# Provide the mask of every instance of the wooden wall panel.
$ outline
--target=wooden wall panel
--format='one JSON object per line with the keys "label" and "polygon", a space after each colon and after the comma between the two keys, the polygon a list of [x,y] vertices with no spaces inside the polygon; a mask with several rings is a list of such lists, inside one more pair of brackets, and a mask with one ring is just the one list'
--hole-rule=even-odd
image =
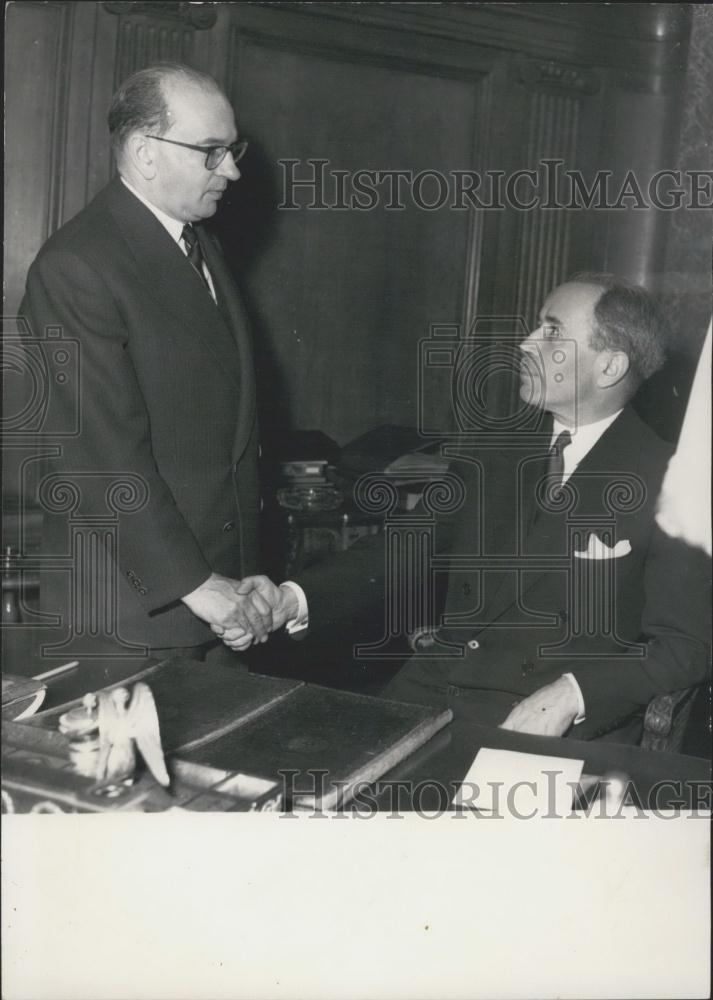
{"label": "wooden wall panel", "polygon": [[67,58],[74,10],[72,6],[59,3],[29,3],[8,5],[6,27],[13,44],[7,46],[5,67],[6,95],[5,197],[4,208],[5,243],[4,250],[5,312],[13,314],[18,308],[26,271],[41,244],[56,227],[61,216],[62,194],[66,174],[64,169],[68,89]]}
{"label": "wooden wall panel", "polygon": [[[308,176],[308,159],[327,159],[327,171],[388,170],[433,170],[472,169],[478,154],[476,139],[486,116],[483,81],[442,78],[414,66],[375,65],[373,54],[334,55],[328,51],[287,52],[263,36],[244,35],[237,29],[234,47],[233,97],[240,128],[253,142],[241,180],[222,211],[224,240],[242,270],[264,350],[263,397],[269,402],[262,422],[325,430],[342,443],[380,423],[416,424],[418,340],[428,337],[431,323],[461,321],[466,293],[478,278],[469,250],[472,240],[472,213],[444,208],[428,212],[414,204],[404,185],[403,210],[386,208],[384,196],[373,210],[290,210],[274,208],[283,200],[283,159],[299,160],[296,177]],[[335,204],[336,187],[328,183],[323,200]],[[311,199],[311,192],[299,192],[294,199],[304,207]],[[423,191],[428,200],[436,198],[435,184]],[[432,405],[445,408],[447,400],[438,399]]]}
{"label": "wooden wall panel", "polygon": [[86,3],[74,5],[73,29],[67,69],[69,94],[67,104],[65,178],[61,216],[57,224],[62,224],[83,208],[108,180],[111,174],[112,165],[107,126],[107,110],[114,88],[114,57],[116,46],[118,20],[105,11],[103,4]]}
{"label": "wooden wall panel", "polygon": [[[608,267],[655,286],[660,279],[668,220],[662,212],[489,212],[423,211],[410,204],[406,211],[280,212],[280,158],[328,158],[335,169],[518,170],[548,155],[584,169],[635,167],[644,175],[674,162],[679,85],[686,52],[688,5],[511,5],[69,3],[28,1],[7,7],[6,310],[19,305],[27,266],[48,234],[82,207],[109,178],[112,168],[105,114],[115,84],[128,73],[159,58],[183,59],[215,75],[235,100],[239,125],[252,142],[243,177],[219,211],[229,254],[246,290],[258,333],[265,427],[318,426],[341,441],[383,422],[415,423],[417,345],[432,323],[463,323],[466,330],[475,317],[520,314],[530,324],[544,294],[571,269]],[[446,416],[448,398],[430,401],[434,421]]]}

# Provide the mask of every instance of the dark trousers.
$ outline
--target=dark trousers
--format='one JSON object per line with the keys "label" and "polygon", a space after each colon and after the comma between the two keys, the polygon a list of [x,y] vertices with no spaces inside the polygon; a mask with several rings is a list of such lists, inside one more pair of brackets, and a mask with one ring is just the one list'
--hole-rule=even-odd
{"label": "dark trousers", "polygon": [[[403,667],[382,692],[382,697],[393,700],[449,708],[453,711],[454,719],[469,721],[479,725],[498,726],[503,722],[517,702],[522,700],[522,695],[498,690],[459,687],[448,683],[450,664],[443,660],[414,657]],[[641,718],[637,716],[603,735],[597,736],[595,740],[633,745],[640,744],[643,726]],[[584,738],[578,736],[577,727],[573,726],[565,735],[572,739]]]}
{"label": "dark trousers", "polygon": [[422,704],[437,707],[447,707],[452,710],[456,719],[462,719],[483,725],[496,726],[503,722],[521,696],[512,693],[488,689],[477,689],[454,686],[449,681],[450,665],[448,661],[426,658],[413,657],[399,672],[382,691],[382,697],[392,700]]}

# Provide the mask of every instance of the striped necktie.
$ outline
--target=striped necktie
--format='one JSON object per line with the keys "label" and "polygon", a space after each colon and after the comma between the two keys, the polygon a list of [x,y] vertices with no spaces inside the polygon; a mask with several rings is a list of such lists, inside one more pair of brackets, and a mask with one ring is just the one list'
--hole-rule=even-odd
{"label": "striped necktie", "polygon": [[186,248],[186,256],[191,264],[203,281],[210,293],[210,287],[203,268],[204,260],[203,255],[196,231],[190,223],[183,226],[181,237]]}
{"label": "striped necktie", "polygon": [[547,473],[549,477],[552,477],[552,487],[561,485],[564,473],[564,464],[563,451],[571,444],[571,433],[567,430],[563,430],[558,436],[548,452],[548,464]]}

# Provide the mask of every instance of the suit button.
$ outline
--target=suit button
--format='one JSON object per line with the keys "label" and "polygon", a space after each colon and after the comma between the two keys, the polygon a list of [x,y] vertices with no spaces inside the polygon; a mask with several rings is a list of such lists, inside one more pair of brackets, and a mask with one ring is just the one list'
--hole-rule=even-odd
{"label": "suit button", "polygon": [[462,594],[465,596],[469,596],[471,593],[471,585],[468,583],[464,583],[462,587]]}
{"label": "suit button", "polygon": [[147,593],[147,589],[143,587],[140,587],[139,589],[139,593],[143,596],[145,596]]}
{"label": "suit button", "polygon": [[478,640],[473,639],[473,640],[468,641],[467,645],[470,650],[476,650],[480,648],[480,644]]}
{"label": "suit button", "polygon": [[521,668],[524,675],[529,675],[534,671],[535,667],[534,662],[528,658],[524,658],[522,662]]}
{"label": "suit button", "polygon": [[232,521],[228,521],[223,525],[222,530],[225,532],[229,532],[235,529],[235,523]]}

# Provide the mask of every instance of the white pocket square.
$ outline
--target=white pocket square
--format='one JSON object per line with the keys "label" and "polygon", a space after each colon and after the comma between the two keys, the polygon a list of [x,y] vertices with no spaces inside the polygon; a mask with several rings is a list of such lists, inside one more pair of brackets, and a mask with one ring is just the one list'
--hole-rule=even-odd
{"label": "white pocket square", "polygon": [[590,533],[586,551],[574,551],[575,557],[580,559],[601,560],[621,558],[631,552],[631,547],[630,542],[626,539],[618,541],[614,547],[610,547],[600,539],[593,533]]}

